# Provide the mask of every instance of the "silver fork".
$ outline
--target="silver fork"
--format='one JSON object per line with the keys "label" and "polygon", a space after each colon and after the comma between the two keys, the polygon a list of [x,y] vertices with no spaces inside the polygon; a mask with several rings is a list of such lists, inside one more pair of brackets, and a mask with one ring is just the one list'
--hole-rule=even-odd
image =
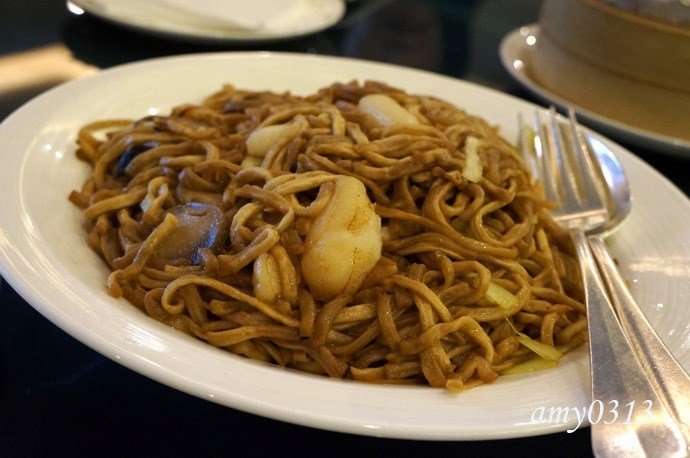
{"label": "silver fork", "polygon": [[605,457],[652,456],[656,457],[687,456],[687,447],[681,431],[658,397],[622,331],[588,245],[585,233],[604,224],[608,217],[606,205],[599,192],[596,177],[597,169],[592,156],[584,153],[579,142],[578,128],[573,112],[569,115],[568,136],[564,136],[554,107],[549,110],[548,121],[542,123],[542,116],[537,110],[534,117],[534,142],[522,142],[522,152],[527,162],[532,164],[543,185],[547,199],[559,204],[553,215],[554,219],[569,231],[573,240],[580,265],[585,293],[589,334],[592,400],[589,409],[602,408],[608,415],[591,421],[592,448],[596,456]]}

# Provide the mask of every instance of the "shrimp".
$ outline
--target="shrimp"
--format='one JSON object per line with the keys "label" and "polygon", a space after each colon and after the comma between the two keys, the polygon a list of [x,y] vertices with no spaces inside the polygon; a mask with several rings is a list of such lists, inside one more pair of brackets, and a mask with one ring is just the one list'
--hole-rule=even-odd
{"label": "shrimp", "polygon": [[282,288],[278,271],[278,265],[274,257],[269,253],[262,253],[255,261],[253,267],[253,276],[252,278],[254,290],[254,294],[256,298],[268,304],[274,303],[279,296]]}
{"label": "shrimp", "polygon": [[353,294],[358,290],[364,279],[381,257],[382,242],[380,217],[375,213],[364,186],[360,180],[347,176],[340,176],[335,182],[335,189],[324,211],[314,219],[305,240],[305,250],[301,260],[301,268],[304,280],[313,296],[319,300],[329,300],[340,294]]}

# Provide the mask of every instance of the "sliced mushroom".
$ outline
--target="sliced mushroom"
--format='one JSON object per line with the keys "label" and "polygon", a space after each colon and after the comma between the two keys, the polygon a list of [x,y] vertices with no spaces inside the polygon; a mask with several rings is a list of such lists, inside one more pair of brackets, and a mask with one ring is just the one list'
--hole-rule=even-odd
{"label": "sliced mushroom", "polygon": [[194,202],[173,207],[170,211],[178,220],[177,226],[161,242],[156,250],[156,257],[163,260],[168,259],[170,260],[184,258],[196,264],[200,263],[198,253],[201,248],[209,248],[216,254],[221,250],[227,239],[228,227],[227,221],[223,212],[220,208],[214,205]]}
{"label": "sliced mushroom", "polygon": [[153,141],[146,142],[132,145],[127,148],[120,157],[113,171],[113,176],[117,177],[124,176],[126,168],[133,159],[140,154],[153,148],[158,147],[160,143]]}

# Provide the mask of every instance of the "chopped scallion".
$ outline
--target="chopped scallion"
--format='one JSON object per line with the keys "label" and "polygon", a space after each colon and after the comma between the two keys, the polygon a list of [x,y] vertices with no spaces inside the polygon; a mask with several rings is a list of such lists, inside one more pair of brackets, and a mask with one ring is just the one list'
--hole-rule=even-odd
{"label": "chopped scallion", "polygon": [[532,339],[528,336],[522,333],[517,332],[517,338],[520,343],[531,350],[542,358],[553,361],[557,361],[564,355],[561,351],[549,345],[547,345]]}
{"label": "chopped scallion", "polygon": [[482,143],[481,139],[470,136],[466,139],[465,146],[465,152],[466,156],[465,161],[465,165],[462,172],[463,177],[467,179],[468,181],[476,183],[480,181],[483,175],[483,167],[479,153],[479,149]]}
{"label": "chopped scallion", "polygon": [[492,302],[497,304],[502,309],[504,314],[506,317],[511,316],[518,312],[519,301],[516,296],[495,282],[490,282],[485,296]]}
{"label": "chopped scallion", "polygon": [[537,357],[511,367],[501,372],[502,375],[511,375],[527,373],[553,368],[557,366],[557,361],[549,360],[541,357]]}

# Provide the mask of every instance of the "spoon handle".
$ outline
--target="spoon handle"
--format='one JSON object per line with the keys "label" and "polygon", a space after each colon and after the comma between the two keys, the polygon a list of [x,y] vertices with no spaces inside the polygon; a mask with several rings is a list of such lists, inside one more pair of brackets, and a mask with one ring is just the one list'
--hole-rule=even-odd
{"label": "spoon handle", "polygon": [[602,237],[598,236],[589,236],[589,244],[599,266],[600,271],[608,287],[610,297],[622,328],[649,379],[654,386],[655,390],[679,425],[686,440],[690,437],[690,377],[675,359],[663,343],[641,311],[628,289],[613,260]]}
{"label": "spoon handle", "polygon": [[592,446],[595,456],[602,458],[641,456],[668,457],[683,456],[687,446],[680,430],[660,399],[641,367],[617,320],[585,235],[580,229],[571,229],[571,234],[579,260],[585,294],[590,345],[590,362],[592,389],[592,405],[619,406],[646,405],[649,409],[639,410],[626,420],[616,416],[609,421],[591,421]]}

